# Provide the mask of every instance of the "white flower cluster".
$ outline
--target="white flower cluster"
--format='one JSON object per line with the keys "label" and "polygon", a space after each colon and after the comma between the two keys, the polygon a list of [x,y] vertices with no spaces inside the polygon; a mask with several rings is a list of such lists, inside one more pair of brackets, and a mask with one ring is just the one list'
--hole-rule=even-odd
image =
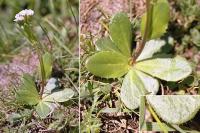
{"label": "white flower cluster", "polygon": [[19,12],[19,13],[15,15],[15,20],[13,21],[17,22],[22,21],[25,19],[25,16],[30,16],[34,15],[34,11],[30,9],[26,9]]}

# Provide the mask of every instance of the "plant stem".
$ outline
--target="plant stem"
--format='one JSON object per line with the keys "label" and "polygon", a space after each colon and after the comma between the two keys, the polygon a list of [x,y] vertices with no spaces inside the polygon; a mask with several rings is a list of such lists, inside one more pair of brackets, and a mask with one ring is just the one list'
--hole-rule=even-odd
{"label": "plant stem", "polygon": [[41,85],[40,96],[42,99],[43,92],[44,94],[44,90],[45,82],[46,82],[45,79],[45,74],[44,65],[42,57],[39,57],[41,70],[41,76],[42,80]]}
{"label": "plant stem", "polygon": [[168,133],[168,132],[158,117],[150,105],[149,104],[147,105],[148,109],[152,115],[153,117],[156,121],[157,123],[158,121],[158,124],[163,131],[164,133]]}
{"label": "plant stem", "polygon": [[44,91],[45,81],[46,83],[45,78],[45,73],[43,59],[39,49],[36,43],[35,48],[36,46],[36,50],[38,57],[40,65],[41,77],[41,81],[42,79],[41,84],[40,95],[41,99]]}
{"label": "plant stem", "polygon": [[153,8],[151,4],[151,0],[146,0],[146,19],[145,28],[144,35],[141,42],[137,45],[134,56],[133,57],[132,63],[134,64],[136,60],[139,56],[144,48],[146,42],[150,36],[151,31],[151,27],[152,19],[151,21],[152,17],[152,10]]}
{"label": "plant stem", "polygon": [[22,32],[27,38],[35,49],[36,49],[36,53],[37,53],[40,65],[41,77],[41,86],[39,94],[40,94],[40,97],[41,99],[44,91],[45,81],[46,83],[45,79],[46,81],[45,77],[46,78],[45,76],[45,72],[43,60],[41,52],[43,52],[43,50],[39,48],[43,48],[42,47],[41,43],[37,40],[37,38],[33,33],[33,29],[32,29],[30,24],[29,24],[27,19],[27,23],[24,24],[24,32]]}
{"label": "plant stem", "polygon": [[171,126],[181,133],[185,133],[187,132],[182,129],[177,125],[175,125],[171,124]]}
{"label": "plant stem", "polygon": [[31,32],[31,30],[30,26],[31,28],[30,24],[28,28],[29,30],[30,38],[29,38],[33,45],[33,47],[35,47],[38,57],[40,65],[41,77],[41,86],[39,94],[40,94],[40,98],[42,99],[42,94],[43,96],[45,83],[46,82],[45,79],[46,78],[45,75],[46,75],[45,72],[43,60],[41,52],[43,50],[40,50],[41,45],[42,46],[40,42],[38,41],[36,36]]}

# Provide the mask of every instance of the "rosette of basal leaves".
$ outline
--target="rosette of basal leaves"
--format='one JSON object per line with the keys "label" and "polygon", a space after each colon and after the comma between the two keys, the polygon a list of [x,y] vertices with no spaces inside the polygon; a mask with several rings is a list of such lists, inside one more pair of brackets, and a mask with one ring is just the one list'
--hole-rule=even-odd
{"label": "rosette of basal leaves", "polygon": [[[74,91],[70,89],[59,89],[52,91],[49,93],[44,93],[41,98],[38,92],[34,81],[32,77],[28,74],[24,74],[22,80],[22,84],[16,94],[16,100],[20,103],[24,105],[26,105],[33,106],[40,117],[43,118],[47,117],[51,112],[53,112],[56,106],[56,103],[63,102],[65,102],[72,98],[74,95]],[[47,87],[46,89],[48,89]]]}
{"label": "rosette of basal leaves", "polygon": [[86,67],[88,71],[97,76],[105,78],[117,78],[121,77],[125,75],[122,85],[121,90],[121,99],[126,106],[131,109],[135,109],[139,107],[139,98],[141,95],[152,94],[156,94],[159,88],[159,84],[157,78],[162,80],[169,81],[178,81],[187,77],[193,71],[190,65],[183,57],[177,56],[172,58],[161,56],[154,56],[165,44],[165,42],[161,40],[151,40],[159,37],[165,32],[168,19],[162,20],[162,26],[158,27],[153,26],[154,25],[159,22],[160,16],[164,16],[168,17],[168,13],[169,7],[168,3],[164,0],[157,0],[158,4],[154,3],[157,7],[156,8],[160,9],[164,4],[167,11],[162,13],[156,14],[158,12],[153,12],[152,17],[153,25],[151,31],[152,35],[149,35],[148,41],[145,46],[142,52],[135,62],[131,62],[133,57],[130,55],[133,55],[131,47],[132,39],[132,34],[131,23],[127,15],[123,13],[115,14],[110,23],[109,26],[110,37],[100,38],[96,43],[97,48],[97,52],[93,55],[88,58],[86,62]]}

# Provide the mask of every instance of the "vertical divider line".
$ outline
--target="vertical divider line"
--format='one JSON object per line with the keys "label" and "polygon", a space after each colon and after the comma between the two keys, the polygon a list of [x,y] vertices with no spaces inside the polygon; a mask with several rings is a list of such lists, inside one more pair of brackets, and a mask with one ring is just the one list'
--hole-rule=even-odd
{"label": "vertical divider line", "polygon": [[78,52],[79,58],[78,57],[79,61],[79,76],[78,81],[79,95],[79,101],[78,99],[79,103],[78,101],[79,105],[78,103],[79,107],[79,133],[81,133],[81,128],[80,130],[81,122],[81,117],[80,102],[81,102],[80,99],[80,84],[81,74],[81,69],[80,71],[81,67],[80,58],[81,60],[80,55],[80,50],[81,52],[80,47],[80,27],[81,29],[80,24],[80,4],[81,4],[80,0],[79,1],[79,5],[78,9],[79,7],[78,12],[79,10],[78,15],[78,23],[79,21],[78,26],[78,44],[79,54]]}

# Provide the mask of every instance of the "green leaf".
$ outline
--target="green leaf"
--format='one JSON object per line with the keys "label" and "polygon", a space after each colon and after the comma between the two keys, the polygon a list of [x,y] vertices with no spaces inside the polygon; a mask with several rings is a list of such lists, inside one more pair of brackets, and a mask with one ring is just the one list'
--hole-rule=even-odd
{"label": "green leaf", "polygon": [[177,81],[185,78],[191,74],[192,70],[192,69],[189,63],[183,58],[179,56],[174,57],[176,58],[155,58],[139,62],[135,64],[135,68],[144,72],[151,75],[166,81]]}
{"label": "green leaf", "polygon": [[[53,63],[53,59],[52,55],[48,52],[47,52],[42,56],[44,67],[45,75],[45,79],[47,79],[51,76]],[[41,76],[41,70],[39,65],[39,70]]]}
{"label": "green leaf", "polygon": [[86,62],[86,67],[88,71],[97,76],[105,78],[115,78],[120,77],[127,73],[130,67],[129,64],[129,59],[121,54],[116,52],[105,51],[101,51],[88,58],[88,60]]}
{"label": "green leaf", "polygon": [[109,37],[102,37],[104,38],[100,38],[100,39],[96,41],[96,44],[97,50],[102,51],[111,51],[120,52],[116,45],[115,45]]}
{"label": "green leaf", "polygon": [[[142,127],[141,130],[142,131],[154,131],[157,132],[155,131],[160,132],[164,131],[162,130],[157,122],[145,122]],[[170,126],[164,123],[162,123],[166,128],[168,132],[171,132],[176,130],[174,129]]]}
{"label": "green leaf", "polygon": [[192,42],[199,47],[200,45],[200,32],[196,29],[194,28],[190,30],[191,38]]}
{"label": "green leaf", "polygon": [[163,40],[151,40],[146,43],[142,52],[137,59],[137,61],[139,61],[153,57],[153,55],[159,52],[160,52],[161,48],[167,43]]}
{"label": "green leaf", "polygon": [[119,13],[115,15],[114,16],[111,21],[109,27],[111,37],[113,41],[116,45],[123,55],[130,57],[131,55],[131,48],[132,36],[131,23],[128,17],[125,13]]}
{"label": "green leaf", "polygon": [[64,90],[53,92],[53,93],[49,95],[50,94],[46,94],[43,96],[43,100],[41,101],[50,102],[63,102],[67,101],[74,96],[74,91],[70,89],[64,89]]}
{"label": "green leaf", "polygon": [[23,104],[30,105],[35,105],[40,101],[40,97],[36,88],[36,86],[32,78],[29,74],[24,74],[22,80],[22,84],[19,88],[19,89],[16,94],[16,100],[21,103]]}
{"label": "green leaf", "polygon": [[35,108],[37,113],[41,118],[45,118],[52,112],[51,105],[52,103],[42,101],[41,100]]}
{"label": "green leaf", "polygon": [[[170,13],[169,2],[168,4],[167,0],[157,0],[157,2],[153,3],[153,8],[151,22],[150,31],[150,35],[149,35],[147,40],[156,39],[154,38],[159,38],[164,33],[165,33],[166,30],[168,26],[168,24],[170,17]],[[148,13],[145,13],[142,18],[141,25],[141,32],[142,36],[144,36],[146,21],[146,14]]]}
{"label": "green leaf", "polygon": [[179,95],[157,96],[147,95],[149,96],[146,96],[148,103],[152,106],[154,110],[157,114],[160,117],[166,122],[172,124],[181,124],[186,122],[192,119],[200,109],[200,96],[193,96]]}
{"label": "green leaf", "polygon": [[155,94],[158,92],[159,86],[158,81],[150,76],[149,76],[146,74],[136,70],[132,69],[131,69],[125,77],[122,84],[121,91],[121,99],[124,104],[130,109],[135,109],[139,107],[140,102],[140,96],[148,94],[148,93]]}
{"label": "green leaf", "polygon": [[140,127],[139,128],[141,129],[144,123],[145,119],[145,96],[141,96],[140,99],[140,104],[139,113],[140,111],[139,116],[139,123]]}

